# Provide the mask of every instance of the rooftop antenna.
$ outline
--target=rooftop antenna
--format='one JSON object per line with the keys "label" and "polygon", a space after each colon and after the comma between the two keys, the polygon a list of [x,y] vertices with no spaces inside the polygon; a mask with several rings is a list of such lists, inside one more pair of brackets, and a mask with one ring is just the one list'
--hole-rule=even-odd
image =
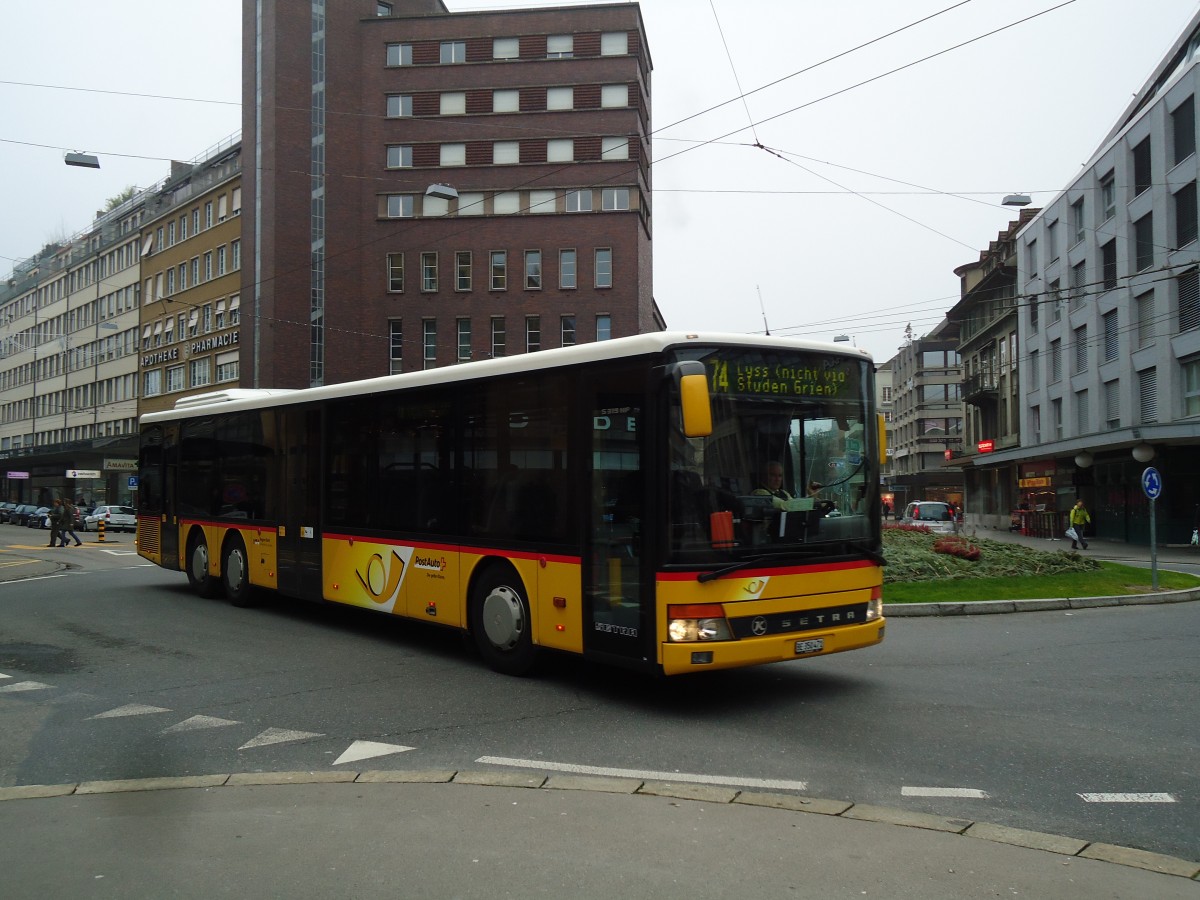
{"label": "rooftop antenna", "polygon": [[756,285],[764,326],[765,334],[770,337],[769,324],[768,326],[765,310],[765,306],[762,298],[761,289],[758,285]]}

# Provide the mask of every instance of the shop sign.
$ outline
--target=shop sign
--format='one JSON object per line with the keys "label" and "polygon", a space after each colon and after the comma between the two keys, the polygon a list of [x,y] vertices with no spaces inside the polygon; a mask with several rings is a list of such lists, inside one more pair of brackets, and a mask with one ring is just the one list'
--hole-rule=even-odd
{"label": "shop sign", "polygon": [[1018,486],[1020,489],[1033,488],[1043,488],[1052,486],[1052,479],[1049,477],[1033,477],[1029,478],[1022,478],[1018,479]]}
{"label": "shop sign", "polygon": [[115,459],[105,458],[103,466],[104,470],[108,471],[129,472],[136,472],[138,469],[138,464],[136,459]]}
{"label": "shop sign", "polygon": [[30,478],[30,473],[27,471],[7,471],[7,478],[11,480],[22,480]]}
{"label": "shop sign", "polygon": [[102,477],[102,473],[98,470],[67,469],[65,473],[65,477],[71,479],[98,479]]}
{"label": "shop sign", "polygon": [[994,451],[994,439],[984,439],[977,442],[977,449],[979,453],[990,453]]}

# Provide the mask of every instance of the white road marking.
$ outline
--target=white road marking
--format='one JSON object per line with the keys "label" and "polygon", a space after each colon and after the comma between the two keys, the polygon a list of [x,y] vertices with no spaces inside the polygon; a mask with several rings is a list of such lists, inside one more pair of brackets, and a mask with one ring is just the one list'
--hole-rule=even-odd
{"label": "white road marking", "polygon": [[94,715],[85,720],[113,718],[162,713],[171,711],[170,709],[138,704],[129,704]]}
{"label": "white road marking", "polygon": [[236,721],[206,716],[194,716],[163,730],[163,734],[189,731],[193,730],[222,727],[240,724]]}
{"label": "white road marking", "polygon": [[308,739],[323,736],[323,734],[281,729],[272,727],[262,732],[257,736],[238,748],[240,750],[281,743]]}
{"label": "white road marking", "polygon": [[356,740],[334,761],[333,766],[348,762],[355,762],[366,759],[414,750],[414,747],[369,741]]}
{"label": "white road marking", "polygon": [[917,797],[945,797],[979,799],[988,799],[990,795],[986,792],[978,789],[962,788],[920,787],[912,787],[904,786],[901,791],[902,796]]}
{"label": "white road marking", "polygon": [[47,684],[30,681],[23,681],[0,687],[0,692],[20,692],[49,689],[53,686]]}
{"label": "white road marking", "polygon": [[807,790],[807,782],[770,779],[761,779],[713,775],[589,766],[552,762],[541,760],[529,760],[486,756],[476,759],[479,763],[595,775],[680,782],[790,790]]}
{"label": "white road marking", "polygon": [[0,673],[0,680],[7,679],[13,677],[7,674]]}
{"label": "white road marking", "polygon": [[1171,793],[1154,793],[1079,793],[1078,796],[1086,802],[1093,803],[1175,803],[1178,799]]}

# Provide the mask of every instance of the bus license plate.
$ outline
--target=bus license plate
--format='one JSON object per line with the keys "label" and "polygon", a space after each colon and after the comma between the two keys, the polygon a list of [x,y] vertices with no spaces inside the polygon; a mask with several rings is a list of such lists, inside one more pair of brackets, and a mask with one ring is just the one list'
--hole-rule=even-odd
{"label": "bus license plate", "polygon": [[800,640],[795,642],[795,652],[797,655],[814,653],[822,651],[824,647],[824,641],[822,637],[817,639]]}

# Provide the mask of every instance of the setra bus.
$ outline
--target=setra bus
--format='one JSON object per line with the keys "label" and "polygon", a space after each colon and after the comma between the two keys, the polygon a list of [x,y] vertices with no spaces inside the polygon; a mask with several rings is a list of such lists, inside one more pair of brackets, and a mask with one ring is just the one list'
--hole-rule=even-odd
{"label": "setra bus", "polygon": [[233,390],[186,398],[173,409],[141,416],[137,552],[161,567],[185,572],[195,591],[245,605],[264,589],[302,600],[345,604],[465,630],[493,669],[512,674],[529,672],[541,650],[557,650],[646,671],[677,674],[817,656],[875,645],[883,639],[879,466],[885,452],[882,418],[875,413],[872,358],[859,348],[768,337],[662,332],[450,367],[299,390]]}

